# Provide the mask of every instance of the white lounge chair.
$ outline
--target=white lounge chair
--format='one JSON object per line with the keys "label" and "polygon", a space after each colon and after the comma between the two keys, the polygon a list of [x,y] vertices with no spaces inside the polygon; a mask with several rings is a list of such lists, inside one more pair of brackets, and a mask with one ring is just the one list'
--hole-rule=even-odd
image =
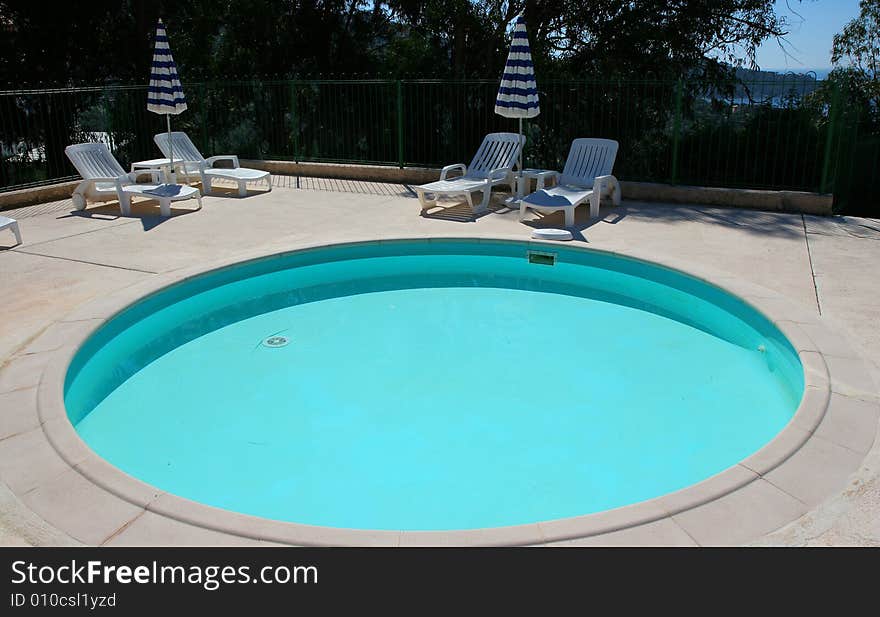
{"label": "white lounge chair", "polygon": [[[106,145],[101,143],[72,144],[64,149],[66,154],[83,179],[74,191],[72,197],[75,208],[81,210],[85,208],[88,202],[104,202],[118,199],[123,215],[130,214],[131,196],[136,195],[159,201],[162,216],[170,216],[171,212],[170,203],[174,201],[196,198],[200,209],[202,205],[200,192],[193,187],[158,183],[158,171],[141,171],[130,173],[125,172]],[[150,172],[154,184],[136,184],[137,175]]]}
{"label": "white lounge chair", "polygon": [[19,225],[17,221],[14,219],[0,215],[0,230],[8,228],[10,229],[16,238],[17,244],[21,244],[22,242]]}
{"label": "white lounge chair", "polygon": [[[489,203],[492,187],[501,184],[509,184],[513,193],[515,189],[515,180],[513,171],[526,138],[514,133],[491,133],[486,136],[469,166],[462,164],[448,165],[441,170],[439,181],[412,187],[417,193],[423,213],[436,204],[437,195],[461,195],[465,197],[473,213],[485,211]],[[482,200],[479,207],[475,209],[471,193],[477,191],[482,191]],[[447,174],[454,169],[460,169],[463,175],[447,180]],[[426,193],[435,195],[433,201],[425,198]]]}
{"label": "white lounge chair", "polygon": [[[175,170],[182,174],[187,178],[198,178],[202,183],[202,190],[206,194],[212,191],[212,179],[221,178],[238,182],[238,194],[243,197],[247,195],[247,182],[266,181],[268,192],[272,190],[271,172],[240,167],[238,157],[234,155],[223,155],[213,156],[205,159],[187,135],[183,132],[170,132],[170,139],[168,133],[161,133],[154,136],[155,142],[166,158],[173,158],[175,162]],[[214,163],[222,160],[228,160],[232,162],[232,168],[213,168]]]}
{"label": "white lounge chair", "polygon": [[620,188],[618,180],[611,174],[618,149],[618,142],[613,140],[589,138],[580,138],[573,141],[565,166],[557,186],[547,189],[539,190],[524,197],[520,202],[520,221],[524,218],[527,208],[543,212],[564,211],[566,228],[574,225],[575,208],[586,200],[590,200],[590,218],[598,216],[601,199],[610,196],[615,206],[620,204]]}

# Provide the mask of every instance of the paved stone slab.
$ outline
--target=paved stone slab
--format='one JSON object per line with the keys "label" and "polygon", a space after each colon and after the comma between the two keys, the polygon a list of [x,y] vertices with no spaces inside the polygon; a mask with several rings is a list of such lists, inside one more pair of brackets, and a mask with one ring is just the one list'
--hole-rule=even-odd
{"label": "paved stone slab", "polygon": [[101,544],[142,512],[143,508],[123,501],[93,484],[73,469],[21,496],[23,502],[50,524],[62,526],[74,538],[90,545]]}
{"label": "paved stone slab", "polygon": [[69,466],[56,452],[46,438],[40,427],[0,440],[0,479],[18,495],[22,495],[43,483],[58,477],[69,470]]}
{"label": "paved stone slab", "polygon": [[91,262],[123,268],[152,272],[162,272],[217,259],[233,252],[282,237],[301,238],[321,228],[325,236],[343,225],[355,207],[353,197],[361,205],[388,201],[388,196],[359,195],[278,189],[267,195],[252,195],[245,198],[209,197],[204,200],[205,206],[200,212],[181,206],[173,208],[171,217],[154,216],[143,203],[133,207],[132,211],[139,225],[109,225],[101,231],[43,243],[32,250],[43,255],[67,259],[78,259],[87,253]]}
{"label": "paved stone slab", "polygon": [[24,354],[19,356],[8,357],[0,363],[0,393],[23,389],[32,388],[38,385],[43,370],[48,363],[50,358],[49,354]]}
{"label": "paved stone slab", "polygon": [[[78,305],[113,290],[118,289],[151,275],[117,268],[110,268],[74,261],[27,254],[13,250],[0,253],[0,266],[3,278],[4,319],[0,320],[0,358],[7,357],[38,334],[53,321],[58,319]],[[89,243],[93,246],[102,244],[102,235],[112,232],[105,230],[100,233],[88,234],[91,238],[87,241],[77,235],[68,242]],[[83,248],[84,244],[79,244],[80,250],[71,252],[69,257],[76,260],[88,260],[90,251]]]}
{"label": "paved stone slab", "polygon": [[120,216],[119,208],[80,212],[74,209],[71,202],[67,200],[66,202],[57,202],[24,208],[20,213],[16,211],[4,211],[4,215],[18,220],[22,234],[22,244],[16,246],[14,250],[35,250],[37,246],[45,242],[101,230],[114,225],[139,224],[138,219]]}
{"label": "paved stone slab", "polygon": [[[880,321],[880,303],[877,299],[877,279],[875,270],[865,265],[880,263],[880,242],[874,237],[860,237],[845,230],[853,228],[839,217],[828,219],[817,217],[806,217],[813,263],[816,273],[816,281],[824,313],[834,317],[846,325],[873,359],[880,358],[880,328],[875,327]],[[821,233],[820,225],[843,230],[842,233]]]}
{"label": "paved stone slab", "polygon": [[81,543],[68,536],[46,522],[21,502],[6,485],[0,482],[0,546],[80,546]]}
{"label": "paved stone slab", "polygon": [[90,330],[100,325],[104,320],[90,319],[92,320],[82,320],[74,323],[66,322],[58,322],[54,323],[47,328],[35,339],[30,342],[26,345],[21,353],[26,354],[44,353],[56,350],[69,343],[73,338],[78,336],[81,332]]}
{"label": "paved stone slab", "polygon": [[847,448],[861,454],[867,454],[875,442],[880,416],[880,404],[876,401],[866,401],[832,393],[830,400],[831,411],[817,429],[815,434],[823,439]]}
{"label": "paved stone slab", "polygon": [[[814,436],[781,465],[765,475],[766,480],[811,507],[817,505],[830,496],[841,491],[846,487],[848,477],[857,470],[863,458],[863,455],[821,438]],[[804,473],[804,468],[811,469],[811,473]]]}
{"label": "paved stone slab", "polygon": [[878,399],[877,387],[865,364],[861,359],[841,358],[830,356],[826,360],[831,376],[831,387],[834,392],[858,398],[876,400]]}
{"label": "paved stone slab", "polygon": [[14,390],[13,391],[0,394],[0,441],[5,438],[32,430],[39,427],[39,419],[36,406],[37,398],[37,387]]}
{"label": "paved stone slab", "polygon": [[854,347],[852,342],[849,341],[848,333],[842,331],[838,328],[831,329],[820,325],[812,324],[797,324],[814,343],[818,344],[823,351],[827,354],[839,357],[853,357],[857,352]]}
{"label": "paved stone slab", "polygon": [[674,515],[672,519],[692,537],[699,545],[714,546],[724,546],[739,545],[778,528],[807,511],[808,506],[764,480],[760,479],[729,495],[691,510]]}

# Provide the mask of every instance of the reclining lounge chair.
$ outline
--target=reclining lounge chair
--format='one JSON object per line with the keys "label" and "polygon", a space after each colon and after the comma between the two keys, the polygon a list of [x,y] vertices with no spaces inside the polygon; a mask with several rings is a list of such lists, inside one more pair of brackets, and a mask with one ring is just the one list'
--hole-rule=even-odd
{"label": "reclining lounge chair", "polygon": [[525,215],[527,208],[543,212],[564,211],[566,228],[574,225],[575,207],[589,199],[591,218],[598,216],[602,197],[611,196],[613,205],[620,205],[620,188],[618,180],[611,174],[618,149],[618,142],[613,140],[589,138],[580,138],[573,141],[565,166],[557,186],[547,189],[539,190],[524,197],[520,202],[520,221]]}
{"label": "reclining lounge chair", "polygon": [[131,196],[136,195],[159,201],[162,216],[171,216],[170,202],[179,200],[196,198],[201,209],[201,195],[197,188],[176,185],[158,184],[158,171],[151,171],[153,184],[136,184],[137,175],[148,172],[142,171],[129,173],[124,170],[104,143],[85,143],[66,146],[65,153],[83,179],[74,191],[72,197],[75,208],[80,211],[85,208],[88,201],[103,202],[118,199],[123,215],[130,215]]}
{"label": "reclining lounge chair", "polygon": [[[448,165],[442,169],[439,181],[413,187],[418,195],[423,214],[428,209],[436,204],[436,196],[441,195],[461,195],[465,197],[472,211],[477,214],[486,210],[490,201],[492,187],[501,184],[508,184],[512,193],[515,189],[515,179],[513,175],[513,168],[517,161],[525,140],[515,133],[491,133],[486,136],[469,166],[462,164]],[[476,191],[482,192],[481,204],[475,209],[471,193]],[[447,174],[454,169],[460,169],[463,175],[447,180]],[[425,194],[433,194],[434,200],[427,200]]]}
{"label": "reclining lounge chair", "polygon": [[[238,157],[234,155],[219,155],[205,159],[187,135],[183,132],[171,132],[169,138],[169,133],[161,133],[154,136],[155,142],[166,158],[173,158],[175,165],[175,170],[188,178],[199,178],[202,184],[202,192],[207,195],[212,189],[212,179],[217,178],[227,179],[237,182],[239,197],[247,196],[247,182],[265,181],[270,192],[272,189],[272,181],[270,172],[240,167]],[[232,162],[232,168],[213,168],[214,163],[221,160],[228,160]]]}

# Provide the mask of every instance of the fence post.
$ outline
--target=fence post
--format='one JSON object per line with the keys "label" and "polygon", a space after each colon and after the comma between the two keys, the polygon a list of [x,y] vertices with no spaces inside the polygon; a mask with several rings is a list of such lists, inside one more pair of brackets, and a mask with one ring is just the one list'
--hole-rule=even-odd
{"label": "fence post", "polygon": [[102,107],[102,115],[106,121],[104,129],[107,133],[108,139],[108,145],[112,152],[117,152],[114,137],[115,130],[112,111],[112,102],[104,98],[101,103]]}
{"label": "fence post", "polygon": [[294,162],[298,163],[299,153],[299,134],[300,130],[298,109],[297,92],[297,82],[295,79],[291,81],[290,89],[291,101],[291,124],[293,148],[293,153],[292,151]]}
{"label": "fence post", "polygon": [[679,170],[679,148],[681,133],[682,107],[683,99],[683,82],[680,76],[676,82],[675,99],[675,104],[673,124],[673,133],[672,154],[670,180],[670,184],[677,185]]}
{"label": "fence post", "polygon": [[405,165],[404,152],[404,145],[403,132],[404,128],[403,109],[403,96],[402,81],[397,79],[396,84],[397,118],[397,144],[399,168],[403,169]]}
{"label": "fence post", "polygon": [[201,113],[202,150],[205,152],[212,153],[208,146],[207,114],[208,112],[207,83],[203,82],[201,85],[201,94],[202,115]]}
{"label": "fence post", "polygon": [[828,123],[822,172],[819,189],[820,193],[830,193],[833,189],[834,179],[832,173],[832,160],[833,142],[838,116],[838,111],[840,107],[839,100],[839,87],[837,83],[832,83],[832,92],[831,101],[828,113]]}

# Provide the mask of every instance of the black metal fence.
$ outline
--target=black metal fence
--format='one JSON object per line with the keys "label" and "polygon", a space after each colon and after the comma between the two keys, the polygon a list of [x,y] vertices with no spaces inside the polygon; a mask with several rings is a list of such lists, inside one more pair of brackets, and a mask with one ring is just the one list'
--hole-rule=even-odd
{"label": "black metal fence", "polygon": [[[829,85],[800,75],[769,81],[743,82],[724,88],[675,80],[541,80],[541,115],[525,123],[527,165],[560,169],[572,138],[587,136],[611,138],[621,142],[615,172],[620,179],[680,184],[834,192],[837,209],[863,212],[880,211],[880,131],[859,115],[851,113]],[[406,166],[436,166],[468,160],[486,132],[516,129],[516,121],[493,114],[497,80],[309,80],[184,83],[190,109],[171,120],[175,129],[187,131],[205,154],[235,153],[244,158],[361,163]],[[67,144],[103,140],[124,164],[158,156],[152,135],[165,129],[164,118],[146,111],[146,85],[0,91],[0,192],[77,177],[62,151]]]}

